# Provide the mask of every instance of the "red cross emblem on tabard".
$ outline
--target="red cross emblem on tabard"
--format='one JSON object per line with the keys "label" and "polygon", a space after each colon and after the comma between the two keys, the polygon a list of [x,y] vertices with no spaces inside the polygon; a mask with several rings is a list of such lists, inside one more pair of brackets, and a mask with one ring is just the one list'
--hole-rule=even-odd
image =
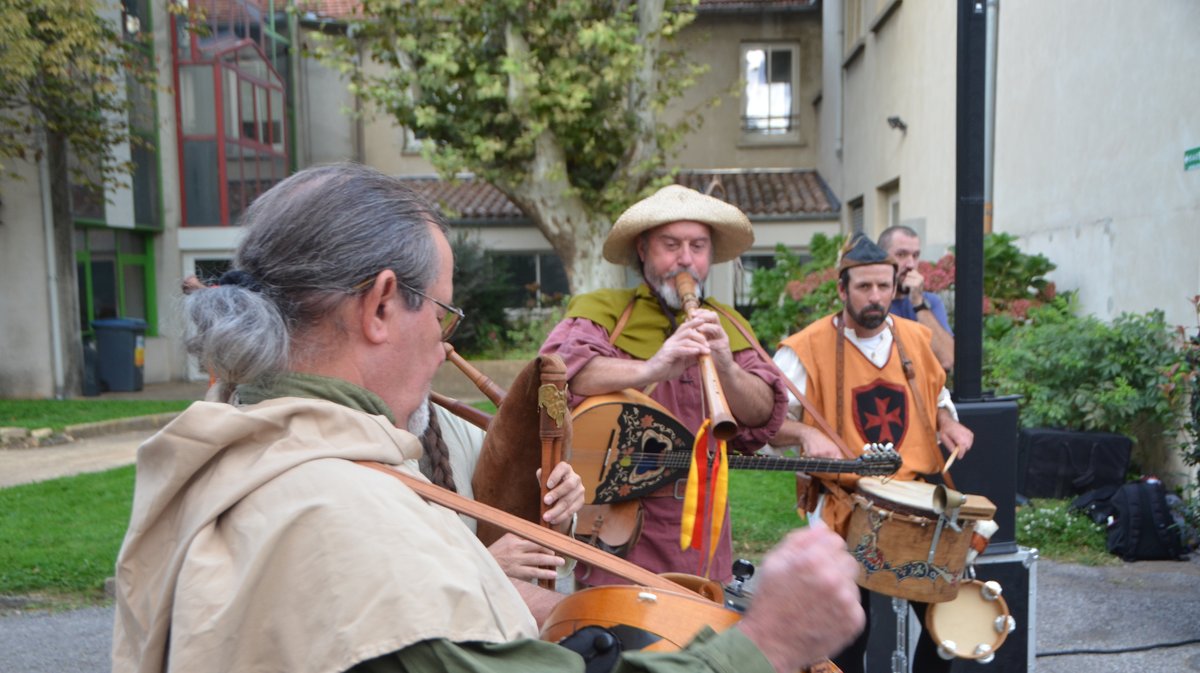
{"label": "red cross emblem on tabard", "polygon": [[871,383],[852,389],[852,410],[854,422],[861,436],[869,443],[892,443],[899,450],[908,427],[909,413],[906,392],[904,386],[877,379]]}

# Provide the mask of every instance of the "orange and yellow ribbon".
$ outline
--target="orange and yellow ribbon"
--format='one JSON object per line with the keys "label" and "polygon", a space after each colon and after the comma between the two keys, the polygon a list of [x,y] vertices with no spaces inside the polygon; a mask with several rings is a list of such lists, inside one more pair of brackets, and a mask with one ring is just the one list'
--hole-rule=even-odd
{"label": "orange and yellow ribbon", "polygon": [[728,467],[726,442],[718,439],[711,466],[708,460],[708,448],[711,441],[711,420],[706,418],[697,433],[692,451],[681,523],[680,549],[704,549],[704,525],[706,521],[711,522],[707,559],[709,565],[715,552],[724,521],[728,487]]}

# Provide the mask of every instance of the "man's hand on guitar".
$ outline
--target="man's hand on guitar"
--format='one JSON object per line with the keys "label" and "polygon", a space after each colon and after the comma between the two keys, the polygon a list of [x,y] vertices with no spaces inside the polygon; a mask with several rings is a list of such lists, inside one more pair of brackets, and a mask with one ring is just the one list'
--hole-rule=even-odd
{"label": "man's hand on guitar", "polygon": [[858,564],[846,551],[843,539],[824,526],[819,524],[793,531],[765,557],[760,569],[758,586],[746,616],[738,626],[758,647],[780,673],[801,670],[838,652],[862,630],[865,620],[855,579],[858,574]]}
{"label": "man's hand on guitar", "polygon": [[556,580],[557,568],[565,564],[565,560],[544,547],[508,532],[487,548],[508,578],[521,581],[544,580]]}
{"label": "man's hand on guitar", "polygon": [[799,445],[803,450],[803,456],[831,459],[841,459],[846,457],[834,442],[818,428],[790,419],[785,419],[777,434],[771,440],[772,446],[792,446]]}
{"label": "man's hand on guitar", "polygon": [[[564,461],[557,464],[552,471],[547,482],[548,491],[545,496],[545,503],[548,507],[543,519],[561,532],[567,532],[572,518],[584,504],[585,492],[582,480],[569,463]],[[541,484],[541,469],[537,473],[538,484]]]}

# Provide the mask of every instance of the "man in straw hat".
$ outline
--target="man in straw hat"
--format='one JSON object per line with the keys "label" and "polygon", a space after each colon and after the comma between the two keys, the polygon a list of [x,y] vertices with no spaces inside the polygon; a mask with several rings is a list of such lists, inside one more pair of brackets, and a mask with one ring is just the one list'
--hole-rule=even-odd
{"label": "man in straw hat", "polygon": [[[753,243],[753,231],[746,215],[730,204],[682,186],[670,185],[632,206],[617,219],[602,249],[607,261],[635,267],[644,280],[637,288],[601,290],[575,297],[568,306],[566,317],[550,334],[541,352],[559,354],[566,362],[572,408],[586,397],[628,389],[644,390],[694,433],[707,418],[697,358],[710,355],[739,430],[729,449],[754,453],[778,428],[785,414],[786,392],[777,370],[757,356],[749,341],[733,323],[735,319],[752,336],[748,323],[732,309],[708,298],[690,317],[685,313],[673,279],[681,271],[690,274],[701,289],[713,264],[735,259]],[[655,572],[706,573],[723,583],[731,579],[731,535],[727,522],[715,541],[710,563],[704,549],[680,549],[686,480],[680,479],[643,498],[643,530],[626,558]],[[576,576],[587,585],[612,584],[620,580],[595,569],[580,568]]]}
{"label": "man in straw hat", "polygon": [[[930,330],[922,324],[887,314],[894,294],[898,263],[872,241],[861,234],[848,241],[839,260],[837,289],[843,308],[783,340],[773,359],[799,390],[838,431],[851,449],[870,443],[892,443],[904,460],[894,478],[908,480],[940,472],[944,463],[937,443],[961,458],[971,447],[974,433],[959,422],[945,386],[946,373],[932,351]],[[789,395],[789,417],[771,442],[776,447],[800,445],[808,455],[830,458],[844,458],[837,446],[816,427],[812,418],[797,420],[802,412],[798,401]],[[923,633],[915,654],[913,671],[949,671],[949,662],[940,658],[931,639]],[[844,534],[852,506],[845,499],[826,495],[821,516],[834,529]],[[847,673],[862,671],[867,636],[865,632],[847,650],[833,660]],[[841,486],[852,488],[858,477],[846,475],[836,479]],[[907,360],[915,370],[910,382],[904,367]],[[912,603],[923,619],[924,604]],[[869,606],[866,590],[862,590],[863,606]]]}
{"label": "man in straw hat", "polygon": [[[453,255],[441,216],[400,182],[367,167],[341,164],[312,168],[293,175],[259,197],[244,215],[245,233],[234,262],[217,287],[194,293],[186,301],[189,350],[238,393],[232,403],[198,402],[140,447],[132,518],[117,561],[112,670],[118,673],[265,671],[308,673],[407,671],[584,671],[585,661],[571,649],[540,639],[534,618],[501,568],[454,511],[425,500],[388,471],[424,482],[417,467],[429,385],[446,355],[443,345],[463,315],[453,306]],[[614,671],[797,671],[828,656],[861,629],[863,617],[852,580],[855,565],[837,537],[825,529],[793,532],[763,560],[760,596],[737,625],[718,634],[703,629],[681,653],[634,653]]]}

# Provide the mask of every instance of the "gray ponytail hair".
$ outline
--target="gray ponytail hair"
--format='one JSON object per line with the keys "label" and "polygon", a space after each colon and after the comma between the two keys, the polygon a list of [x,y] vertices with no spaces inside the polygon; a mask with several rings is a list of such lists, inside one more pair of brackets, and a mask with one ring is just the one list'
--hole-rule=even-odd
{"label": "gray ponytail hair", "polygon": [[[235,282],[188,294],[183,305],[187,321],[184,344],[209,372],[228,385],[266,380],[287,370],[297,336],[326,320],[341,303],[370,287],[364,283],[385,269],[392,269],[401,283],[422,292],[436,279],[439,258],[430,226],[447,231],[438,212],[399,181],[372,168],[355,164],[336,164],[306,169],[289,177],[253,201],[241,220],[247,231],[234,259]],[[405,291],[407,308],[417,311],[424,301],[419,295]]]}

